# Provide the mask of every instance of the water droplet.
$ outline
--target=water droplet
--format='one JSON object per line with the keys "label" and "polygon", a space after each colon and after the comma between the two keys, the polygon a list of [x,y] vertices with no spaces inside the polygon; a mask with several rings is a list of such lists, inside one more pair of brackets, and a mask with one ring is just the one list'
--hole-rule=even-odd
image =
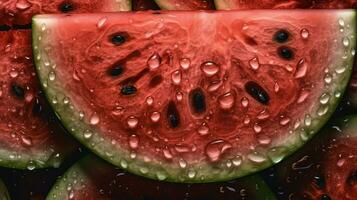
{"label": "water droplet", "polygon": [[127,123],[130,128],[134,128],[137,127],[139,121],[135,116],[131,116],[127,119]]}
{"label": "water droplet", "polygon": [[234,103],[234,98],[231,92],[227,92],[229,93],[226,93],[222,95],[218,98],[219,104],[222,109],[231,109],[233,107]]}
{"label": "water droplet", "polygon": [[326,72],[324,79],[324,80],[326,84],[330,84],[332,82],[332,78],[331,74],[327,73]]}
{"label": "water droplet", "polygon": [[317,111],[317,113],[319,116],[323,116],[324,115],[328,112],[329,108],[327,105],[323,105],[322,107],[321,105]]}
{"label": "water droplet", "polygon": [[196,176],[196,172],[193,170],[189,170],[188,173],[188,177],[191,179],[195,177]]}
{"label": "water droplet", "polygon": [[304,60],[306,59],[302,59],[298,62],[297,66],[294,76],[296,78],[303,78],[306,74],[308,66],[306,61]]}
{"label": "water droplet", "polygon": [[27,146],[32,146],[33,143],[31,138],[27,136],[22,135],[21,138],[22,143]]}
{"label": "water droplet", "polygon": [[63,100],[63,104],[68,104],[70,101],[68,97],[64,97]]}
{"label": "water droplet", "polygon": [[255,133],[260,133],[262,131],[262,127],[260,125],[256,124],[254,124],[253,128]]}
{"label": "water droplet", "polygon": [[343,41],[343,45],[346,47],[348,47],[350,43],[349,39],[347,38],[349,37],[344,37],[342,43]]}
{"label": "water droplet", "polygon": [[56,76],[55,73],[56,72],[51,71],[48,76],[48,77],[50,81],[54,81]]}
{"label": "water droplet", "polygon": [[150,96],[146,98],[146,102],[148,106],[149,104],[149,106],[153,104],[154,102],[154,98]]}
{"label": "water droplet", "polygon": [[181,82],[181,72],[178,70],[174,71],[171,75],[171,78],[174,85],[179,85]]}
{"label": "water droplet", "polygon": [[251,161],[257,163],[262,163],[266,161],[266,160],[265,156],[260,153],[256,152],[254,152],[249,154],[248,153],[247,158]]}
{"label": "water droplet", "polygon": [[84,138],[86,139],[90,139],[92,137],[93,133],[89,130],[85,130],[83,134]]}
{"label": "water droplet", "polygon": [[169,149],[163,149],[163,153],[165,158],[170,159],[174,158],[173,157]]}
{"label": "water droplet", "polygon": [[31,3],[26,0],[18,0],[15,6],[16,6],[17,9],[21,10],[25,10],[31,7]]}
{"label": "water droplet", "polygon": [[299,104],[304,102],[308,97],[310,94],[308,91],[302,91],[300,94],[299,98],[297,100],[298,105]]}
{"label": "water droplet", "polygon": [[346,67],[342,66],[340,66],[336,68],[335,71],[337,74],[341,74],[345,72],[346,71]]}
{"label": "water droplet", "polygon": [[321,95],[320,99],[320,103],[323,104],[323,105],[328,103],[330,99],[330,95],[327,93],[325,93]]}
{"label": "water droplet", "polygon": [[306,115],[304,120],[304,124],[307,126],[310,126],[312,122],[312,119],[310,115]]}
{"label": "water droplet", "polygon": [[207,92],[212,92],[216,91],[221,87],[222,83],[222,81],[218,80],[217,80],[210,82],[210,83],[207,89],[209,91]]}
{"label": "water droplet", "polygon": [[205,75],[209,77],[214,75],[218,73],[219,69],[219,66],[215,63],[210,61],[206,61],[208,62],[204,62],[201,66],[201,70],[205,73]]}
{"label": "water droplet", "polygon": [[250,60],[249,61],[249,66],[254,70],[258,70],[260,66],[260,65],[259,61],[257,57],[255,57]]}
{"label": "water droplet", "polygon": [[280,121],[280,125],[284,126],[288,124],[290,122],[290,118],[284,117],[286,118],[282,118]]}
{"label": "water droplet", "polygon": [[158,180],[160,180],[161,181],[166,179],[167,178],[167,174],[166,176],[163,172],[157,172],[156,177],[157,175]]}
{"label": "water droplet", "polygon": [[176,94],[176,98],[179,102],[180,101],[183,99],[183,94],[181,92],[177,92]]}
{"label": "water droplet", "polygon": [[309,36],[309,31],[308,30],[304,28],[304,29],[301,30],[300,33],[302,39],[307,39]]}
{"label": "water droplet", "polygon": [[203,122],[205,123],[202,123],[198,129],[198,133],[203,136],[203,135],[207,135],[209,132],[209,128],[207,124],[208,123]]}
{"label": "water droplet", "polygon": [[182,69],[187,70],[190,66],[191,62],[190,59],[186,58],[182,58],[179,62],[179,63],[182,68]]}
{"label": "water droplet", "polygon": [[259,135],[261,136],[258,136],[258,142],[262,145],[267,145],[271,143],[271,138],[268,137],[263,135]]}
{"label": "water droplet", "polygon": [[247,124],[246,125],[250,123],[250,118],[249,117],[245,117],[243,121],[245,123],[243,124]]}
{"label": "water droplet", "polygon": [[155,70],[156,69],[160,66],[161,62],[161,57],[156,53],[155,53],[148,59],[147,64],[151,70]]}
{"label": "water droplet", "polygon": [[102,28],[105,24],[107,20],[107,17],[104,17],[100,19],[97,24],[97,28]]}
{"label": "water droplet", "polygon": [[31,171],[37,168],[36,167],[36,166],[34,162],[32,161],[31,161],[27,164],[26,168]]}
{"label": "water droplet", "polygon": [[187,162],[185,160],[181,159],[179,161],[179,166],[182,168],[186,168],[187,166]]}
{"label": "water droplet", "polygon": [[16,69],[12,69],[9,74],[11,76],[9,77],[16,78],[18,75],[18,71]]}
{"label": "water droplet", "polygon": [[135,149],[138,147],[139,142],[139,138],[138,136],[133,134],[133,136],[132,134],[129,138],[129,144],[130,148]]}
{"label": "water droplet", "polygon": [[150,170],[146,167],[140,167],[140,169],[139,169],[142,174],[147,174],[149,171]]}
{"label": "water droplet", "polygon": [[278,83],[275,83],[274,86],[274,90],[277,94],[278,91],[279,93],[280,87]]}
{"label": "water droplet", "polygon": [[249,103],[249,102],[248,98],[244,97],[241,99],[241,105],[244,107],[248,107]]}
{"label": "water droplet", "polygon": [[55,95],[52,99],[52,103],[55,104],[59,103],[58,102],[58,100],[56,96]]}
{"label": "water droplet", "polygon": [[345,164],[346,160],[342,158],[343,159],[339,159],[336,164],[338,167],[341,167]]}
{"label": "water droplet", "polygon": [[209,160],[213,162],[218,160],[220,158],[221,154],[225,152],[227,150],[233,147],[232,146],[232,145],[226,141],[220,139],[212,141],[213,142],[208,143],[205,150],[206,152],[207,157],[208,155]]}
{"label": "water droplet", "polygon": [[258,114],[257,119],[262,120],[269,118],[270,116],[267,110],[263,109],[265,110],[263,110]]}
{"label": "water droplet", "polygon": [[344,27],[345,26],[345,22],[343,18],[339,18],[338,22],[341,27]]}
{"label": "water droplet", "polygon": [[337,91],[335,93],[335,97],[338,98],[342,97],[341,96],[341,92]]}
{"label": "water droplet", "polygon": [[100,121],[100,120],[99,116],[95,113],[94,112],[90,118],[90,124],[93,125],[97,125]]}
{"label": "water droplet", "polygon": [[282,147],[273,147],[275,148],[271,148],[268,152],[269,153],[267,153],[270,159],[273,163],[278,163],[283,160],[285,153],[285,149]]}
{"label": "water droplet", "polygon": [[152,122],[158,122],[160,119],[160,115],[161,117],[160,112],[155,111],[155,112],[152,113],[150,119],[151,117]]}
{"label": "water droplet", "polygon": [[126,160],[122,159],[120,162],[121,167],[125,169],[128,167],[128,164]]}
{"label": "water droplet", "polygon": [[236,156],[236,157],[232,159],[232,162],[234,166],[240,166],[242,162],[242,157],[239,155]]}

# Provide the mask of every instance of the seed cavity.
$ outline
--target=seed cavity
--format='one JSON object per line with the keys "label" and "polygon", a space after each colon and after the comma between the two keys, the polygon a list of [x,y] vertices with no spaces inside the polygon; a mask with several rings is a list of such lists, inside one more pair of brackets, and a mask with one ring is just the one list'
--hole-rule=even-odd
{"label": "seed cavity", "polygon": [[118,32],[116,33],[115,33],[109,36],[109,39],[111,43],[117,46],[122,45],[124,43],[125,43],[129,36],[126,32]]}
{"label": "seed cavity", "polygon": [[155,76],[150,80],[149,85],[152,89],[153,88],[157,86],[161,83],[162,83],[163,79],[164,78],[160,75],[157,75]]}
{"label": "seed cavity", "polygon": [[202,89],[201,88],[197,88],[193,90],[189,93],[190,104],[193,111],[193,113],[197,114],[201,114],[206,111],[206,106],[205,95]]}
{"label": "seed cavity", "polygon": [[64,13],[67,13],[72,11],[76,8],[74,6],[71,2],[67,1],[62,2],[59,6],[59,10]]}
{"label": "seed cavity", "polygon": [[279,43],[283,43],[287,41],[288,41],[290,35],[288,31],[281,29],[282,30],[278,30],[274,35],[273,40]]}
{"label": "seed cavity", "polygon": [[137,92],[137,88],[135,86],[131,85],[124,85],[121,89],[121,94],[124,95],[131,95],[136,93]]}
{"label": "seed cavity", "polygon": [[255,100],[264,105],[268,105],[270,100],[270,98],[268,94],[265,89],[261,87],[258,83],[251,81],[250,81],[245,84],[245,89],[247,93],[255,99]]}
{"label": "seed cavity", "polygon": [[168,103],[167,110],[167,119],[169,124],[171,128],[175,128],[179,126],[180,124],[180,116],[175,104],[173,101],[171,101]]}
{"label": "seed cavity", "polygon": [[21,99],[24,99],[25,92],[24,88],[19,85],[15,84],[14,83],[11,87],[11,90],[15,96]]}
{"label": "seed cavity", "polygon": [[282,58],[286,60],[292,60],[294,57],[294,53],[292,49],[288,47],[284,46],[280,47],[278,49],[278,55]]}

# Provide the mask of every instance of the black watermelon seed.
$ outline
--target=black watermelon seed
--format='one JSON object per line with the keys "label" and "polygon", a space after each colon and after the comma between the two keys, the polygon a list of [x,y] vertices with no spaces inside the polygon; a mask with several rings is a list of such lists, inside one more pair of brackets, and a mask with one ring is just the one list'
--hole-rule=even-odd
{"label": "black watermelon seed", "polygon": [[282,46],[283,47],[279,47],[278,50],[278,55],[282,58],[286,60],[290,60],[293,59],[294,55],[293,51],[288,47]]}
{"label": "black watermelon seed", "polygon": [[111,35],[110,39],[111,43],[112,43],[117,46],[122,45],[124,42],[125,44],[125,42],[127,38],[127,34],[126,33],[118,32],[120,33],[116,33],[112,35]]}
{"label": "black watermelon seed", "polygon": [[64,13],[70,12],[74,10],[75,9],[73,4],[71,2],[65,1],[63,2],[59,5],[59,10]]}
{"label": "black watermelon seed", "polygon": [[325,181],[323,177],[317,176],[315,178],[314,176],[315,182],[315,184],[321,189],[325,187]]}
{"label": "black watermelon seed", "polygon": [[7,25],[0,25],[0,31],[7,31],[11,30],[11,27]]}
{"label": "black watermelon seed", "polygon": [[321,200],[330,200],[332,199],[328,196],[330,195],[324,194],[323,194],[320,199]]}
{"label": "black watermelon seed", "polygon": [[124,71],[122,66],[118,65],[120,66],[115,66],[113,67],[108,71],[109,75],[114,77],[117,76],[121,75],[123,72]]}
{"label": "black watermelon seed", "polygon": [[34,115],[39,115],[42,111],[43,110],[42,105],[39,99],[39,98],[36,97],[34,103],[33,109],[32,111]]}
{"label": "black watermelon seed", "polygon": [[200,114],[201,113],[205,112],[206,108],[205,96],[203,90],[199,88],[192,90],[189,95],[190,103],[193,109],[194,113]]}
{"label": "black watermelon seed", "polygon": [[273,38],[273,40],[274,40],[279,43],[283,43],[287,41],[288,40],[290,35],[289,32],[288,32],[285,30],[280,30],[276,32]]}
{"label": "black watermelon seed", "polygon": [[179,126],[180,122],[180,116],[175,104],[173,101],[170,101],[167,108],[167,119],[170,126],[170,127],[175,128]]}
{"label": "black watermelon seed", "polygon": [[135,86],[131,85],[126,85],[122,87],[121,90],[121,94],[126,95],[131,95],[136,93],[137,92],[137,88]]}
{"label": "black watermelon seed", "polygon": [[27,30],[31,29],[32,25],[31,23],[27,24],[14,24],[12,28],[15,30]]}
{"label": "black watermelon seed", "polygon": [[247,93],[251,96],[257,101],[262,104],[267,105],[269,104],[270,98],[267,92],[258,84],[252,81],[250,81],[245,84],[245,89]]}
{"label": "black watermelon seed", "polygon": [[11,89],[14,95],[19,98],[23,99],[25,94],[25,92],[24,88],[16,84],[13,84],[11,87]]}

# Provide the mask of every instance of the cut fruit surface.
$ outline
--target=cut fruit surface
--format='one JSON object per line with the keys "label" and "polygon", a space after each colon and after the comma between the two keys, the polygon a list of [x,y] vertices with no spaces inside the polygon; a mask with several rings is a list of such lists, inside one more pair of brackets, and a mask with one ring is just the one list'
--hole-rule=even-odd
{"label": "cut fruit surface", "polygon": [[182,0],[156,0],[154,1],[158,4],[161,9],[168,10],[207,10],[214,9],[214,4],[213,0],[192,0],[188,1]]}
{"label": "cut fruit surface", "polygon": [[131,9],[131,0],[123,0],[119,1],[111,0],[1,0],[0,5],[0,25],[5,25],[3,24],[12,25],[12,24],[21,25],[30,24],[32,16],[36,14],[45,13],[47,14],[52,13],[87,13],[99,11],[126,11]]}
{"label": "cut fruit surface", "polygon": [[282,186],[287,187],[288,194],[291,192],[290,199],[294,200],[305,199],[317,200],[326,199],[335,199],[354,200],[357,195],[357,116],[349,116],[332,123],[322,130],[319,135],[306,145],[302,150],[279,165],[276,169],[278,177],[282,182]]}
{"label": "cut fruit surface", "polygon": [[[232,179],[252,173],[278,162],[301,146],[320,129],[334,111],[351,75],[355,45],[355,11],[351,10],[319,11],[293,11],[161,12],[79,15],[68,16],[60,15],[48,15],[36,16],[33,20],[34,29],[33,40],[38,74],[48,97],[54,109],[68,130],[91,150],[112,163],[136,174],[156,179],[180,182],[206,182]],[[340,32],[342,20],[345,26]]]}
{"label": "cut fruit surface", "polygon": [[353,8],[357,8],[357,0],[327,0],[329,1],[323,0],[244,0],[246,1],[238,0],[215,0],[215,4],[217,9],[227,10],[234,9],[280,9],[303,8],[309,8],[332,9],[340,9]]}
{"label": "cut fruit surface", "polygon": [[80,161],[68,170],[61,179],[59,179],[47,197],[48,200],[67,200],[71,199],[82,200],[122,199],[139,200],[146,199],[165,200],[169,199],[176,200],[188,199],[192,200],[201,199],[215,199],[238,200],[242,199],[263,200],[275,200],[274,194],[270,190],[263,180],[257,175],[247,177],[237,180],[224,183],[198,184],[178,184],[155,181],[143,178],[127,173],[115,168],[111,165],[93,156],[88,156]]}
{"label": "cut fruit surface", "polygon": [[[31,169],[43,167],[57,167],[67,155],[74,151],[77,146],[73,140],[66,134],[49,107],[40,89],[40,85],[35,73],[31,43],[31,31],[29,26],[20,24],[25,24],[30,23],[29,18],[36,12],[60,12],[49,8],[56,7],[59,2],[40,1],[40,3],[49,3],[42,5],[33,1],[29,2],[28,9],[20,9],[18,13],[12,12],[11,17],[6,17],[3,15],[10,12],[5,11],[17,5],[28,1],[22,1],[10,1],[2,2],[0,8],[0,50],[2,54],[0,58],[0,73],[1,77],[0,84],[0,166],[15,168]],[[90,7],[89,10],[106,11],[114,11],[120,9],[111,5],[120,5],[112,0],[111,4],[107,4],[103,3],[97,8]],[[78,11],[84,11],[85,0],[78,3],[67,1],[65,2],[82,7]],[[16,24],[4,25],[2,20],[8,20],[7,22]],[[70,12],[77,12],[75,9]]]}
{"label": "cut fruit surface", "polygon": [[2,181],[1,179],[0,181],[0,200],[10,200],[10,198],[9,194],[5,185]]}

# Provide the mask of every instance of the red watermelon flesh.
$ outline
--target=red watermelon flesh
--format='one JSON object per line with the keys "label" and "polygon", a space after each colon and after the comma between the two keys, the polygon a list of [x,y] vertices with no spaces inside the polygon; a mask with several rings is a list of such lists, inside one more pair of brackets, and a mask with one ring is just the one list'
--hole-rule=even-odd
{"label": "red watermelon flesh", "polygon": [[215,4],[218,9],[230,10],[231,9],[280,9],[303,8],[311,8],[330,9],[334,9],[357,8],[357,0],[215,0]]}
{"label": "red watermelon flesh", "polygon": [[[32,169],[39,167],[58,166],[62,161],[65,156],[74,151],[76,147],[75,143],[66,136],[63,129],[56,120],[40,90],[40,84],[36,76],[33,60],[31,41],[31,31],[26,24],[30,22],[30,17],[37,12],[60,12],[55,10],[50,10],[50,6],[54,8],[56,4],[42,1],[37,3],[32,2],[28,9],[22,9],[19,13],[12,12],[11,17],[4,16],[13,7],[19,3],[23,3],[26,1],[7,1],[1,3],[1,23],[5,22],[9,24],[0,24],[0,50],[3,54],[0,58],[0,70],[1,74],[0,89],[0,165],[15,168],[25,168]],[[101,12],[104,8],[108,11],[113,10],[119,10],[119,4],[114,1],[96,8]],[[81,5],[81,11],[88,2],[82,1],[74,4],[75,5]],[[117,8],[111,5],[117,4]],[[45,3],[43,7],[40,3]],[[77,12],[74,8],[73,12]]]}
{"label": "red watermelon flesh", "polygon": [[214,9],[214,4],[213,0],[192,0],[188,1],[182,0],[155,0],[155,2],[159,5],[161,9],[168,10],[209,10]]}
{"label": "red watermelon flesh", "polygon": [[154,0],[133,0],[132,3],[132,10],[136,11],[151,10],[158,10],[159,8],[157,4],[156,4]]}
{"label": "red watermelon flesh", "polygon": [[121,11],[130,10],[131,4],[129,0],[116,1],[114,0],[2,0],[0,3],[0,25],[6,24],[8,25],[15,24],[22,25],[31,23],[31,19],[33,15],[43,13],[83,13],[101,11]]}
{"label": "red watermelon flesh", "polygon": [[309,143],[297,154],[290,158],[285,162],[281,163],[276,169],[279,178],[282,182],[281,184],[286,187],[291,200],[309,199],[314,200],[342,199],[347,200],[354,200],[357,195],[357,116],[348,116],[336,122],[334,122],[322,130],[320,134]]}
{"label": "red watermelon flesh", "polygon": [[[72,134],[103,158],[134,173],[157,179],[182,182],[204,182],[230,179],[248,174],[271,165],[294,151],[319,130],[334,110],[351,74],[355,44],[355,11],[335,11],[280,11],[182,12],[107,14],[66,16],[45,15],[34,18],[35,31],[33,35],[37,70],[49,100],[59,101],[53,107]],[[67,98],[70,103],[66,106],[62,102]],[[141,168],[150,169],[142,174]],[[57,67],[47,67],[46,62]]]}

